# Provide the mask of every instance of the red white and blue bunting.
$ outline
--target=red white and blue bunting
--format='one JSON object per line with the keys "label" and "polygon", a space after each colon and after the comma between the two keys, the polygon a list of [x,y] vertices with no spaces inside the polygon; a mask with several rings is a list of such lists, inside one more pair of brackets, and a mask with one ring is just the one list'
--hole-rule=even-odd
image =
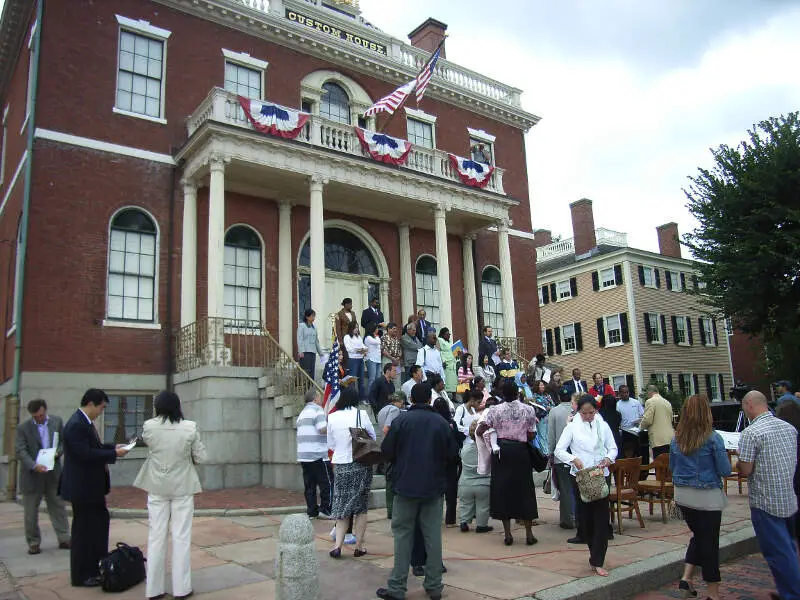
{"label": "red white and blue bunting", "polygon": [[408,141],[392,137],[385,134],[366,130],[359,127],[355,127],[355,131],[359,139],[364,150],[370,154],[376,161],[382,162],[387,164],[400,165],[405,163],[412,148],[412,144]]}
{"label": "red white and blue bunting", "polygon": [[450,160],[462,181],[469,186],[480,188],[484,188],[488,183],[494,171],[494,167],[488,164],[476,162],[471,159],[449,154]]}
{"label": "red white and blue bunting", "polygon": [[288,139],[296,138],[308,121],[310,115],[302,112],[273,103],[251,99],[239,96],[239,101],[248,119],[253,124],[254,128],[260,132]]}

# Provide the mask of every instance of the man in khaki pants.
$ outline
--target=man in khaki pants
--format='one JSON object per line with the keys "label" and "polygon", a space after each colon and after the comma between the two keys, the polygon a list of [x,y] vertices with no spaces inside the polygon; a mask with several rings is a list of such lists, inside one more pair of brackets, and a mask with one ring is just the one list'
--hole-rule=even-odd
{"label": "man in khaki pants", "polygon": [[671,439],[674,437],[673,420],[673,409],[671,403],[660,395],[656,385],[648,385],[646,389],[647,399],[643,416],[639,427],[648,431],[649,441],[654,461],[660,454],[669,453]]}
{"label": "man in khaki pants", "polygon": [[[50,519],[57,536],[60,549],[70,549],[70,538],[66,506],[58,496],[58,484],[61,473],[61,443],[63,423],[59,416],[48,416],[46,402],[40,399],[30,401],[27,408],[32,418],[21,423],[17,429],[15,444],[17,458],[20,462],[20,472],[19,489],[23,497],[25,532],[29,555],[40,554],[41,535],[38,523],[39,507],[44,496]],[[35,463],[39,451],[53,446],[54,434],[57,434],[57,447],[54,469],[49,472],[45,466]]]}

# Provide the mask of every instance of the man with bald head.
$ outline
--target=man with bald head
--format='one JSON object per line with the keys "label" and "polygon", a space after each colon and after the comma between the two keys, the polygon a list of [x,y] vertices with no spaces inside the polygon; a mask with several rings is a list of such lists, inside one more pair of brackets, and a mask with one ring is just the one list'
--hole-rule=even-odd
{"label": "man with bald head", "polygon": [[797,517],[798,503],[793,486],[793,479],[797,462],[797,432],[792,425],[775,417],[769,410],[766,397],[759,391],[749,391],[742,400],[742,408],[751,423],[741,434],[738,453],[739,457],[738,467],[740,474],[748,477],[749,498],[751,509],[751,519],[762,553],[772,572],[779,597],[784,600],[800,600],[800,570],[798,566],[798,551],[794,538],[794,521]]}

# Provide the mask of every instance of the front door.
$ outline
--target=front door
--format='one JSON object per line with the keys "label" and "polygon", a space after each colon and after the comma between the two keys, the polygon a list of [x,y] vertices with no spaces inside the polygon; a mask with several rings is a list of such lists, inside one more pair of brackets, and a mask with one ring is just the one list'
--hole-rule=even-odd
{"label": "front door", "polygon": [[319,318],[324,317],[325,329],[320,326],[320,330],[325,332],[326,339],[331,339],[332,335],[332,323],[330,315],[337,313],[342,307],[341,303],[343,299],[348,297],[353,300],[353,310],[358,320],[364,308],[363,303],[363,285],[362,281],[337,276],[326,272],[325,299],[324,312],[318,316],[318,320],[323,320]]}

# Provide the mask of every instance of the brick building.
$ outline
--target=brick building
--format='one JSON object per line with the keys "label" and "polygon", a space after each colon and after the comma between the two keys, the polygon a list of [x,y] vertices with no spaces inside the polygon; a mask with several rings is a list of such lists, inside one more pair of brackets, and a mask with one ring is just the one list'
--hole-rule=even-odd
{"label": "brick building", "polygon": [[[540,321],[534,302],[536,275],[523,136],[539,119],[521,108],[520,91],[445,60],[446,46],[421,105],[412,101],[392,119],[385,133],[413,143],[407,162],[399,167],[375,161],[360,146],[354,127],[378,130],[388,117],[363,117],[370,104],[416,76],[444,36],[446,25],[430,18],[411,34],[409,44],[388,35],[361,18],[357,0],[117,0],[31,3],[27,0],[6,0],[0,25],[0,109],[2,113],[2,162],[0,168],[0,313],[3,319],[0,395],[47,399],[53,411],[66,416],[88,386],[105,388],[113,399],[100,428],[106,439],[130,436],[150,414],[153,393],[174,384],[217,455],[205,474],[208,487],[269,483],[291,484],[291,411],[274,378],[294,353],[294,331],[302,310],[311,305],[324,320],[349,295],[357,312],[377,295],[387,318],[403,323],[417,306],[426,308],[434,324],[447,326],[470,347],[477,347],[480,326],[485,322],[531,356],[538,348]],[[311,115],[296,140],[256,132],[239,104],[238,95]],[[482,190],[463,183],[447,154],[491,163],[495,170]],[[115,468],[118,482],[132,477],[143,450]]]}
{"label": "brick building", "polygon": [[676,223],[670,223],[657,227],[659,254],[628,247],[626,234],[595,227],[591,200],[583,199],[571,204],[574,238],[553,243],[550,231],[536,230],[542,343],[553,362],[564,367],[564,378],[570,377],[573,368],[580,368],[584,377],[590,382],[593,372],[602,372],[616,390],[626,383],[637,396],[645,385],[656,379],[686,397],[695,393],[705,394],[713,401],[728,400],[728,391],[733,383],[729,339],[725,324],[704,313],[697,298],[685,292],[700,285],[693,261],[682,258]]}

